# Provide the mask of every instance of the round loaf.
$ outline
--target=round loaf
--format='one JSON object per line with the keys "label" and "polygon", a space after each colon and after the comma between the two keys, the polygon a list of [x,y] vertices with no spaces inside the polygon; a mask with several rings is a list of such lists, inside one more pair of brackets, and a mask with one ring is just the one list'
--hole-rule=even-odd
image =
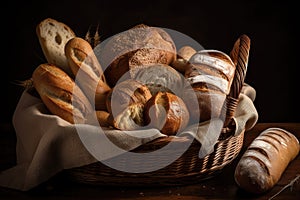
{"label": "round loaf", "polygon": [[165,64],[170,64],[176,57],[176,48],[174,43],[172,39],[168,33],[162,29],[156,27],[152,27],[142,24],[140,24],[126,31],[116,35],[111,38],[105,45],[104,50],[104,54],[103,58],[108,61],[104,63],[109,63],[104,73],[110,86],[113,87],[127,71],[130,78],[131,69],[139,68],[144,66],[158,63]]}
{"label": "round loaf", "polygon": [[243,189],[249,192],[258,194],[263,193],[269,190],[278,182],[286,168],[293,159],[298,155],[300,146],[297,138],[291,133],[283,129],[279,128],[268,128],[259,135],[254,140],[249,146],[239,161],[236,167],[234,176],[237,184]]}
{"label": "round loaf", "polygon": [[76,123],[87,123],[87,118],[93,110],[88,100],[82,91],[68,75],[60,68],[52,64],[44,63],[46,64],[40,64],[34,71],[32,75],[33,85],[39,94],[41,99],[51,113],[58,116],[67,121],[73,124]]}
{"label": "round loaf", "polygon": [[145,105],[144,112],[145,123],[147,126],[156,128],[160,130],[163,134],[170,135],[174,135],[182,130],[186,127],[189,122],[189,113],[187,108],[185,104],[181,98],[172,93],[166,92],[158,92],[150,98]]}

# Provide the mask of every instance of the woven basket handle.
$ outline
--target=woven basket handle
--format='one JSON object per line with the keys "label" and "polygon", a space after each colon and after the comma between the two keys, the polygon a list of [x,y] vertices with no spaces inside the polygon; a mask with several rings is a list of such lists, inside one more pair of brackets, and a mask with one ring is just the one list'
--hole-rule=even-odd
{"label": "woven basket handle", "polygon": [[232,122],[238,102],[240,93],[244,84],[247,68],[249,55],[250,47],[250,40],[248,36],[244,34],[238,38],[233,47],[233,48],[230,53],[230,56],[233,62],[236,67],[233,81],[230,90],[229,94],[227,95],[226,102],[226,116],[224,124],[224,127],[228,127],[231,122]]}

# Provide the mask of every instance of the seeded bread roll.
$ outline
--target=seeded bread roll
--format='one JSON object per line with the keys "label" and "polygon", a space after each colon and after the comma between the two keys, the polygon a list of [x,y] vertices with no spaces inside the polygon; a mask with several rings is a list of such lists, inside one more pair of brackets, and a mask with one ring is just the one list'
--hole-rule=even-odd
{"label": "seeded bread roll", "polygon": [[297,138],[291,133],[283,129],[279,128],[270,128],[265,130],[258,136],[254,140],[249,146],[239,161],[236,167],[234,176],[236,182],[240,187],[249,192],[259,194],[265,192],[269,190],[278,182],[282,175],[284,171],[291,161],[298,155],[300,146]]}
{"label": "seeded bread roll", "polygon": [[44,55],[46,58],[47,62],[55,65],[65,71],[68,75],[72,75],[71,69],[69,67],[67,59],[64,52],[65,44],[72,38],[76,36],[73,30],[68,26],[62,22],[60,22],[51,18],[46,18],[37,25],[36,29],[36,33]]}
{"label": "seeded bread roll", "polygon": [[44,63],[46,64],[40,64],[34,71],[32,75],[33,85],[37,91],[41,98],[43,102],[51,113],[58,116],[67,121],[73,124],[76,123],[87,123],[87,117],[91,114],[93,110],[88,100],[82,91],[68,75],[60,68],[52,64]]}
{"label": "seeded bread roll", "polygon": [[142,24],[140,24],[126,31],[121,33],[114,36],[105,44],[103,57],[108,65],[104,73],[110,86],[114,87],[117,82],[119,81],[122,76],[126,76],[128,78],[132,78],[131,70],[142,67],[148,65],[159,63],[164,64],[170,64],[176,57],[176,48],[174,43],[172,39],[168,33],[162,29],[156,27],[152,27]]}
{"label": "seeded bread roll", "polygon": [[85,40],[79,37],[75,37],[70,39],[65,46],[65,54],[67,58],[70,67],[76,79],[75,79],[78,84],[89,99],[92,105],[95,105],[95,110],[107,110],[106,105],[106,98],[108,93],[111,89],[107,84],[101,67],[95,54],[90,44]]}

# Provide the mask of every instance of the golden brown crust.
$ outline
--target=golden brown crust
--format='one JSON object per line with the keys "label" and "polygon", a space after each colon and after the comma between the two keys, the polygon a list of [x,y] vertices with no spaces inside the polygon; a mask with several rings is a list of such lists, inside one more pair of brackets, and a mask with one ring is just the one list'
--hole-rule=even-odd
{"label": "golden brown crust", "polygon": [[70,27],[63,23],[51,18],[47,18],[43,20],[36,26],[36,33],[41,47],[44,55],[48,63],[49,63],[53,64],[62,69],[69,75],[71,76],[72,74],[70,67],[69,67],[67,59],[65,55],[64,50],[65,45],[71,38],[76,37],[76,35],[72,29]]}
{"label": "golden brown crust", "polygon": [[203,86],[201,87],[187,88],[182,96],[182,98],[186,105],[189,111],[190,115],[190,119],[191,123],[194,123],[201,122],[209,120],[213,118],[219,118],[224,119],[225,116],[222,116],[226,113],[222,113],[222,108],[225,102],[226,96],[217,90],[215,90],[211,88],[207,88],[207,86]]}
{"label": "golden brown crust", "polygon": [[170,135],[174,135],[182,130],[186,127],[189,122],[189,112],[185,104],[181,98],[171,93],[167,92],[158,92],[145,104],[144,113],[145,122],[148,126],[158,128],[163,134]]}
{"label": "golden brown crust", "polygon": [[111,87],[115,86],[117,82],[124,74],[132,69],[145,65],[160,63],[165,64],[170,64],[176,57],[176,48],[172,39],[169,34],[162,29],[154,27],[150,27],[146,25],[139,25],[141,26],[136,26],[123,33],[114,36],[111,40],[107,42],[105,49],[105,58],[107,58],[109,65],[105,71],[105,75],[107,79],[108,83]]}
{"label": "golden brown crust", "polygon": [[[108,93],[111,89],[107,84],[101,67],[96,57],[90,44],[85,40],[79,37],[74,37],[66,44],[65,49],[65,53],[69,63],[71,69],[76,79],[75,80],[85,93],[93,105],[94,102],[96,110],[106,110],[106,97]],[[80,70],[80,73],[77,72]]]}
{"label": "golden brown crust", "polygon": [[185,71],[190,68],[189,58],[190,59],[197,51],[192,47],[187,45],[180,48],[177,53],[177,57],[171,64],[171,66],[181,73],[184,74],[185,74]]}
{"label": "golden brown crust", "polygon": [[140,103],[145,104],[151,97],[152,96],[150,91],[147,86],[136,80],[132,79],[128,79],[124,81],[119,83],[111,90],[107,96],[106,103],[108,111],[114,116],[116,116],[121,112],[127,107],[134,103]]}
{"label": "golden brown crust", "polygon": [[283,129],[277,128],[270,128],[265,130],[258,136],[254,140],[249,146],[239,161],[236,167],[234,176],[237,183],[240,187],[249,192],[254,193],[262,193],[267,191],[271,189],[279,180],[284,171],[290,162],[298,155],[300,147],[299,142],[295,136],[291,133]]}
{"label": "golden brown crust", "polygon": [[51,64],[46,63],[38,66],[34,71],[32,75],[33,84],[35,88],[39,94],[42,100],[50,112],[71,123],[86,123],[87,118],[85,117],[93,110],[88,100],[82,91],[68,75],[62,70],[56,66]]}

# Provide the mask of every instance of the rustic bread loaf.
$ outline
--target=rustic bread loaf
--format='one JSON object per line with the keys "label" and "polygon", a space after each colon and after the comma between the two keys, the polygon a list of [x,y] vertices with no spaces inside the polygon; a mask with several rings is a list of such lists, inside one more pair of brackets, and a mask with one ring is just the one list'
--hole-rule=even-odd
{"label": "rustic bread loaf", "polygon": [[174,43],[171,37],[167,32],[160,28],[155,27],[151,27],[143,24],[140,24],[126,31],[121,33],[114,36],[106,43],[103,51],[104,53],[103,59],[107,60],[103,63],[109,63],[104,73],[107,79],[108,83],[111,87],[115,86],[116,84],[122,76],[127,76],[128,79],[132,76],[131,69],[135,69],[148,65],[160,63],[163,64],[170,64],[176,57],[176,48]]}
{"label": "rustic bread loaf", "polygon": [[282,175],[284,171],[291,161],[298,155],[300,146],[297,138],[291,133],[283,129],[279,128],[268,128],[259,135],[254,140],[249,146],[239,161],[236,167],[234,176],[236,182],[240,187],[249,192],[258,194],[265,192],[269,190],[278,182]]}
{"label": "rustic bread loaf", "polygon": [[73,124],[76,123],[87,123],[88,116],[92,113],[93,110],[88,100],[82,91],[68,75],[60,68],[52,64],[45,63],[39,65],[34,71],[32,75],[33,86],[37,91],[41,99],[50,112]]}
{"label": "rustic bread loaf", "polygon": [[38,38],[40,44],[44,55],[45,56],[48,63],[53,64],[65,71],[68,75],[72,75],[67,59],[65,55],[65,50],[64,52],[65,45],[70,39],[76,36],[74,32],[70,27],[63,23],[51,18],[46,18],[37,25],[36,30],[36,31]]}
{"label": "rustic bread loaf", "polygon": [[101,67],[95,54],[91,46],[87,41],[82,38],[78,37],[74,37],[67,42],[65,46],[65,54],[71,70],[75,77],[76,83],[81,87],[83,91],[89,99],[92,105],[95,105],[95,110],[107,110],[106,105],[106,97],[108,93],[111,89],[107,84]]}
{"label": "rustic bread loaf", "polygon": [[[190,112],[191,120],[196,122],[199,118],[199,122],[208,120],[212,118],[225,118],[225,112],[222,112],[226,97],[229,93],[232,82],[234,77],[235,67],[230,57],[226,54],[220,51],[214,50],[201,50],[194,54],[189,60],[190,64],[188,69],[185,72],[185,77],[190,83],[192,87],[185,90],[184,100]],[[194,92],[197,99],[195,102],[195,98],[185,98],[188,94]]]}

